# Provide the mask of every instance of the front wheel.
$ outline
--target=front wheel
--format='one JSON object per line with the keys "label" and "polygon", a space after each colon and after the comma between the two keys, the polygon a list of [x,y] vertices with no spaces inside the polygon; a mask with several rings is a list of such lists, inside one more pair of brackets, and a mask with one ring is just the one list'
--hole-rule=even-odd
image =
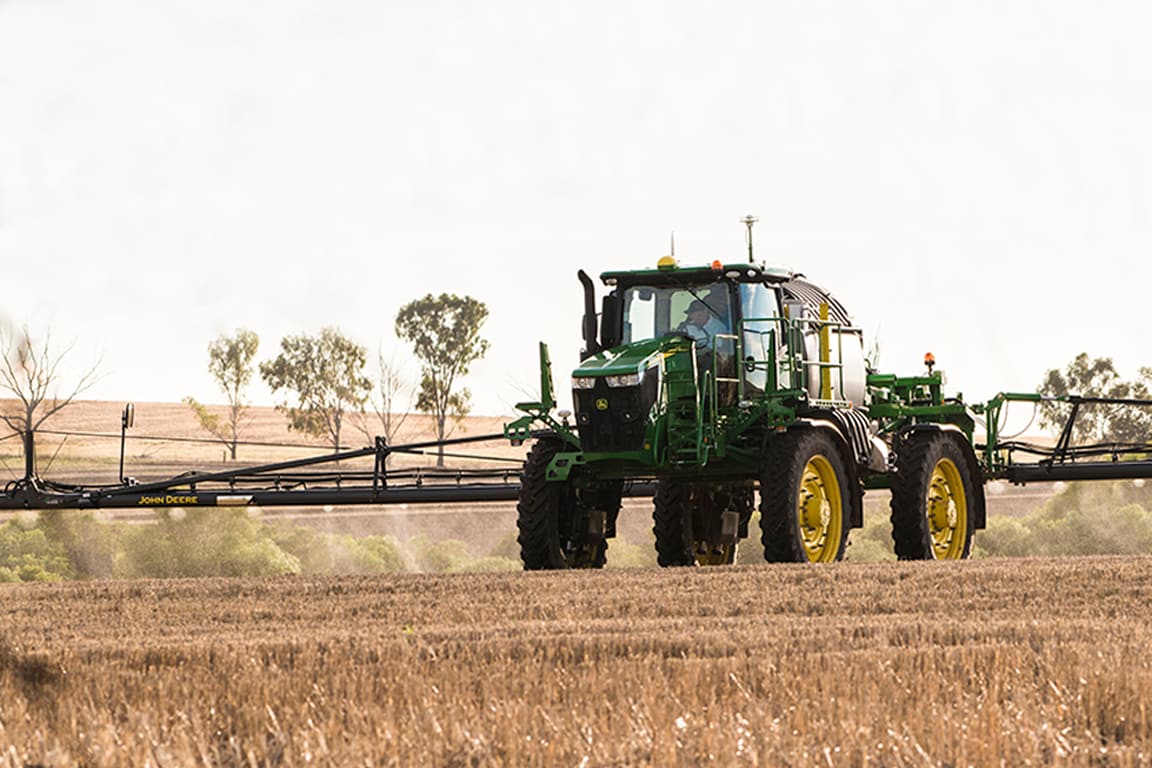
{"label": "front wheel", "polygon": [[897,447],[897,467],[892,483],[891,514],[892,534],[898,558],[904,560],[956,560],[969,558],[977,509],[983,504],[983,488],[974,480],[969,445],[953,434],[935,431],[908,435]]}
{"label": "front wheel", "polygon": [[747,535],[748,520],[751,515],[751,485],[740,483],[691,483],[679,480],[663,479],[658,481],[654,499],[653,526],[659,566],[730,565],[735,562],[739,538]]}
{"label": "front wheel", "polygon": [[[578,493],[573,475],[565,482],[549,482],[546,478],[547,468],[558,453],[568,450],[568,443],[557,437],[545,437],[536,442],[524,463],[517,509],[518,541],[525,570],[546,570],[572,568],[602,568],[606,562],[606,523],[610,515],[613,520],[619,505],[619,492],[614,495],[616,509],[591,510],[582,498],[609,497],[611,493]],[[597,507],[611,506],[601,500]]]}
{"label": "front wheel", "polygon": [[847,466],[833,436],[822,430],[809,429],[791,432],[777,438],[770,448],[761,479],[761,524],[765,558],[772,562],[834,562],[843,558],[847,544],[853,491]]}

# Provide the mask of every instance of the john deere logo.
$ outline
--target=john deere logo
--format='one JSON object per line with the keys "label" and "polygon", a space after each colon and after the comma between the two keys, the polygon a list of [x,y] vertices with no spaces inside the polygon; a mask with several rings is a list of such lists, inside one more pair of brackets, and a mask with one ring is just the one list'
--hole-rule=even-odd
{"label": "john deere logo", "polygon": [[608,410],[609,406],[608,400],[605,398],[600,398],[596,400],[595,405],[597,409],[601,411]]}

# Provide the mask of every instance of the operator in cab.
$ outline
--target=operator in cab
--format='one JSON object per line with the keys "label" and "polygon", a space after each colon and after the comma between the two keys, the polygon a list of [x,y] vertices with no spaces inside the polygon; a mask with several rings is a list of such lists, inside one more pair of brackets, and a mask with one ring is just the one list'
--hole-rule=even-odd
{"label": "operator in cab", "polygon": [[717,334],[727,333],[728,329],[725,323],[704,301],[697,299],[691,302],[686,311],[686,320],[680,325],[679,330],[692,338],[695,343],[697,350],[710,349],[714,346],[714,339]]}
{"label": "operator in cab", "polygon": [[[715,291],[704,298],[691,301],[685,312],[686,318],[677,329],[694,341],[699,369],[712,371],[714,360],[717,368],[711,373],[717,380],[719,403],[726,406],[736,404],[737,390],[735,382],[735,347],[728,321],[729,309],[726,293]],[[727,338],[718,339],[719,335]]]}

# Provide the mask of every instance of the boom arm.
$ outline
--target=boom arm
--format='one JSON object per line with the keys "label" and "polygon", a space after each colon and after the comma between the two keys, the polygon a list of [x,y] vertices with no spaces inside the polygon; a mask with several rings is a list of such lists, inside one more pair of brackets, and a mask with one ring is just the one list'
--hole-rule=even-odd
{"label": "boom arm", "polygon": [[[1077,417],[1085,404],[1145,409],[1152,415],[1152,401],[1136,399],[1091,397],[1072,395],[1050,397],[1032,393],[1000,393],[986,404],[972,409],[987,418],[986,442],[980,447],[986,477],[1006,479],[1017,484],[1036,482],[1152,478],[1152,439],[1141,443],[1098,443],[1086,445],[1072,445],[1072,439]],[[1002,439],[1000,433],[1004,407],[1013,402],[1039,404],[1046,401],[1067,403],[1071,406],[1067,420],[1054,446],[1044,446],[1013,439]],[[1017,459],[1020,454],[1037,458],[1023,461]]]}
{"label": "boom arm", "polygon": [[[63,484],[37,479],[13,481],[0,494],[0,510],[37,509],[88,509],[251,506],[268,507],[434,503],[467,503],[517,500],[520,487],[519,459],[503,459],[517,466],[467,469],[410,468],[388,469],[385,464],[389,455],[419,453],[440,447],[480,443],[505,439],[503,434],[483,435],[390,446],[379,436],[372,447],[294,460],[210,473],[186,472],[165,480],[140,484],[132,482],[90,487]],[[653,489],[648,483],[634,483],[625,489],[626,495],[652,495]],[[347,469],[348,462],[373,456],[373,469]],[[530,431],[527,437],[538,437],[543,433]],[[460,458],[493,458],[456,455]]]}

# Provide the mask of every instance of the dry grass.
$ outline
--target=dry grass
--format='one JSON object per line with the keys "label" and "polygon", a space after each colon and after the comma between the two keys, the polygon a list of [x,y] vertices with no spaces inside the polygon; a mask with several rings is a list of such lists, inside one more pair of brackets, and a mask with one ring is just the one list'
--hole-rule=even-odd
{"label": "dry grass", "polygon": [[[43,427],[49,431],[36,438],[40,473],[55,480],[81,482],[115,482],[118,474],[122,402],[77,401],[54,417]],[[191,408],[181,403],[136,403],[134,427],[128,432],[125,473],[143,480],[161,479],[191,468],[207,470],[238,466],[225,460],[225,448],[201,428]],[[269,406],[250,408],[251,421],[241,437],[245,442],[299,446],[240,445],[237,465],[248,465],[321,455],[331,450],[328,444],[287,429],[286,417]],[[431,417],[421,414],[409,414],[395,442],[402,443],[434,440],[435,430]],[[0,443],[0,481],[19,478],[24,470],[19,441],[12,439]],[[499,434],[508,418],[476,416],[462,420],[452,437]],[[459,448],[464,453],[503,458],[523,458],[524,450],[502,441]],[[349,449],[370,446],[373,440],[356,426],[359,416],[350,415],[341,440]],[[394,456],[397,466],[430,466],[435,463],[434,454]],[[363,419],[363,427],[371,436],[379,432],[379,421],[370,413]],[[0,399],[0,412],[10,412],[18,405],[15,401]],[[144,437],[175,438],[168,440],[151,440]],[[210,442],[181,442],[183,438]],[[361,463],[371,469],[371,458]],[[209,406],[210,410],[223,411],[220,406]],[[56,433],[72,433],[68,438]]]}
{"label": "dry grass", "polygon": [[1148,765],[1152,743],[1152,632],[1147,621],[1152,595],[1152,557],[746,568],[733,569],[308,579],[99,582],[0,587],[0,766],[49,765],[883,765]]}

